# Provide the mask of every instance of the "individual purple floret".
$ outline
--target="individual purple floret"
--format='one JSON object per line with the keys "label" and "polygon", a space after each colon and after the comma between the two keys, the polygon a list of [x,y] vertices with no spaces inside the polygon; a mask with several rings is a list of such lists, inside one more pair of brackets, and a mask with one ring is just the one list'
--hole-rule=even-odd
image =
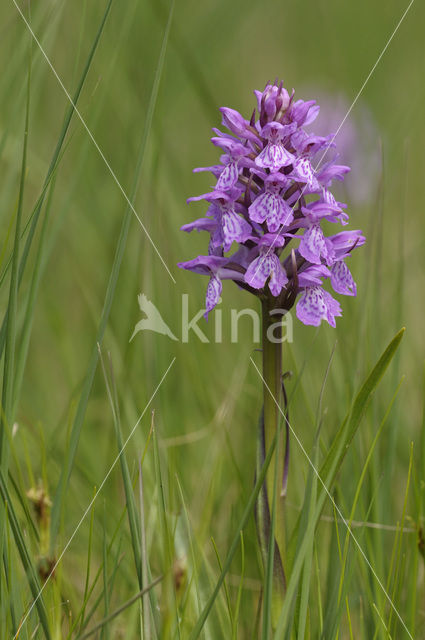
{"label": "individual purple floret", "polygon": [[[282,85],[276,82],[266,86],[263,92],[255,91],[257,107],[249,121],[232,108],[221,107],[222,123],[229,133],[214,128],[213,144],[222,150],[219,164],[194,170],[211,172],[216,181],[209,192],[188,201],[205,200],[208,204],[207,215],[181,227],[186,231],[207,231],[210,235],[208,254],[178,265],[182,268],[209,276],[206,299],[206,316],[215,307],[221,295],[223,279],[228,279],[262,299],[273,298],[273,308],[287,311],[294,305],[298,295],[297,316],[304,324],[318,326],[323,319],[335,327],[335,317],[342,315],[340,305],[323,286],[326,279],[337,294],[356,296],[356,285],[345,261],[354,249],[364,244],[365,239],[360,231],[343,231],[327,237],[323,222],[345,225],[349,222],[345,204],[336,200],[331,191],[332,180],[343,180],[350,168],[340,163],[331,132],[326,137],[312,134],[310,127],[318,115],[319,107],[315,101],[294,100],[294,92],[290,95]],[[328,148],[333,147],[330,160],[326,155]]]}

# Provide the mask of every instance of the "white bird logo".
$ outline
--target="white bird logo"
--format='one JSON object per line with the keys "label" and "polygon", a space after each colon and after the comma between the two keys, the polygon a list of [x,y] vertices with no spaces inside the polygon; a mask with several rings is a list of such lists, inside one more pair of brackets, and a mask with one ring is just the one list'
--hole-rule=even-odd
{"label": "white bird logo", "polygon": [[138,301],[140,309],[146,316],[136,324],[132,335],[129,341],[130,342],[139,331],[146,330],[150,330],[163,335],[166,335],[173,340],[178,341],[178,338],[173,333],[163,319],[160,313],[154,304],[147,298],[145,294],[138,294]]}

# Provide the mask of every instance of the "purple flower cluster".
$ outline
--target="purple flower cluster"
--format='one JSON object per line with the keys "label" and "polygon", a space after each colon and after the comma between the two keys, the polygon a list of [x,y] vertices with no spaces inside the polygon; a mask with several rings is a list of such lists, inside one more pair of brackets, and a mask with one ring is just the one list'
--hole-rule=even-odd
{"label": "purple flower cluster", "polygon": [[339,294],[356,295],[356,286],[345,260],[354,248],[364,244],[365,239],[359,231],[343,231],[326,237],[321,225],[325,221],[347,225],[346,205],[335,199],[330,190],[333,179],[343,180],[350,167],[339,164],[336,152],[325,163],[321,162],[328,149],[334,147],[332,134],[325,137],[306,132],[304,128],[312,123],[320,111],[315,101],[294,100],[294,91],[290,97],[283,85],[267,84],[263,92],[255,91],[257,107],[249,121],[231,108],[221,107],[222,124],[230,133],[214,129],[213,143],[223,151],[218,165],[195,169],[195,173],[210,170],[217,180],[213,190],[187,201],[205,200],[209,204],[206,216],[182,227],[183,231],[204,230],[210,233],[208,255],[178,264],[182,268],[210,276],[206,297],[206,317],[218,302],[222,288],[222,280],[229,279],[261,298],[273,296],[275,308],[289,310],[300,293],[296,309],[297,317],[305,324],[318,326],[323,318],[335,327],[335,317],[341,315],[341,306],[322,285],[324,280],[329,279],[332,287]]}

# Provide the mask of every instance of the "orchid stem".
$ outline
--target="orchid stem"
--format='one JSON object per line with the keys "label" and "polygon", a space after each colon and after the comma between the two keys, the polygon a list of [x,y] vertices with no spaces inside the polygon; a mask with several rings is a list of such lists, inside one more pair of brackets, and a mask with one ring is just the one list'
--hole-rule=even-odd
{"label": "orchid stem", "polygon": [[[281,418],[280,408],[283,400],[282,379],[282,331],[281,316],[274,312],[276,308],[276,298],[270,296],[262,301],[262,318],[263,392],[264,401],[259,423],[257,446],[257,473],[264,459],[278,432]],[[285,578],[283,564],[285,537],[284,532],[284,515],[283,511],[284,501],[280,491],[275,491],[275,476],[284,478],[287,466],[281,457],[275,455],[267,474],[263,488],[259,495],[256,509],[257,529],[264,567],[267,567],[267,559],[271,549],[270,545],[274,545],[272,612],[272,624],[282,604],[285,591]],[[280,446],[277,451],[282,450]]]}

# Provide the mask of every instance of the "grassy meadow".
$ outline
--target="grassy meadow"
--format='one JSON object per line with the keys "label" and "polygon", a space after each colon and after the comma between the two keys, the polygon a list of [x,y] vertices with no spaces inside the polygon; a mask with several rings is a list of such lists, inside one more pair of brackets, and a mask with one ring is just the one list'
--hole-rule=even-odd
{"label": "grassy meadow", "polygon": [[[424,4],[415,0],[373,71],[409,3],[390,1],[250,2],[134,0],[3,0],[0,4],[0,369],[1,373],[0,500],[0,639],[239,639],[425,639],[425,393],[424,360],[425,223],[424,206],[425,89]],[[258,301],[228,281],[222,289],[222,342],[213,341],[219,316],[197,323],[210,341],[202,342],[194,332],[181,341],[183,304],[192,318],[203,306],[207,280],[175,266],[207,250],[204,234],[182,234],[179,227],[204,213],[202,204],[185,205],[188,197],[209,191],[211,175],[191,173],[194,167],[215,164],[219,151],[209,142],[212,127],[220,126],[219,106],[231,106],[249,118],[256,101],[252,92],[277,76],[302,99],[323,98],[324,109],[317,122],[340,121],[358,97],[337,138],[343,161],[354,166],[338,194],[348,205],[351,229],[362,229],[368,241],[349,262],[359,290],[356,298],[339,298],[344,311],[335,328],[302,326],[293,313],[293,341],[283,351],[291,428],[291,455],[285,511],[287,596],[278,627],[270,634],[263,625],[264,579],[252,511],[258,417],[262,401],[262,382],[252,361],[262,366],[250,318],[240,318],[238,340],[231,340],[230,309],[259,309]],[[178,340],[150,331],[132,332],[143,316],[138,303],[140,292],[153,302]],[[312,464],[322,471],[327,490],[312,471]],[[351,431],[343,442],[337,435],[342,424]],[[384,351],[404,326],[404,335]]]}

